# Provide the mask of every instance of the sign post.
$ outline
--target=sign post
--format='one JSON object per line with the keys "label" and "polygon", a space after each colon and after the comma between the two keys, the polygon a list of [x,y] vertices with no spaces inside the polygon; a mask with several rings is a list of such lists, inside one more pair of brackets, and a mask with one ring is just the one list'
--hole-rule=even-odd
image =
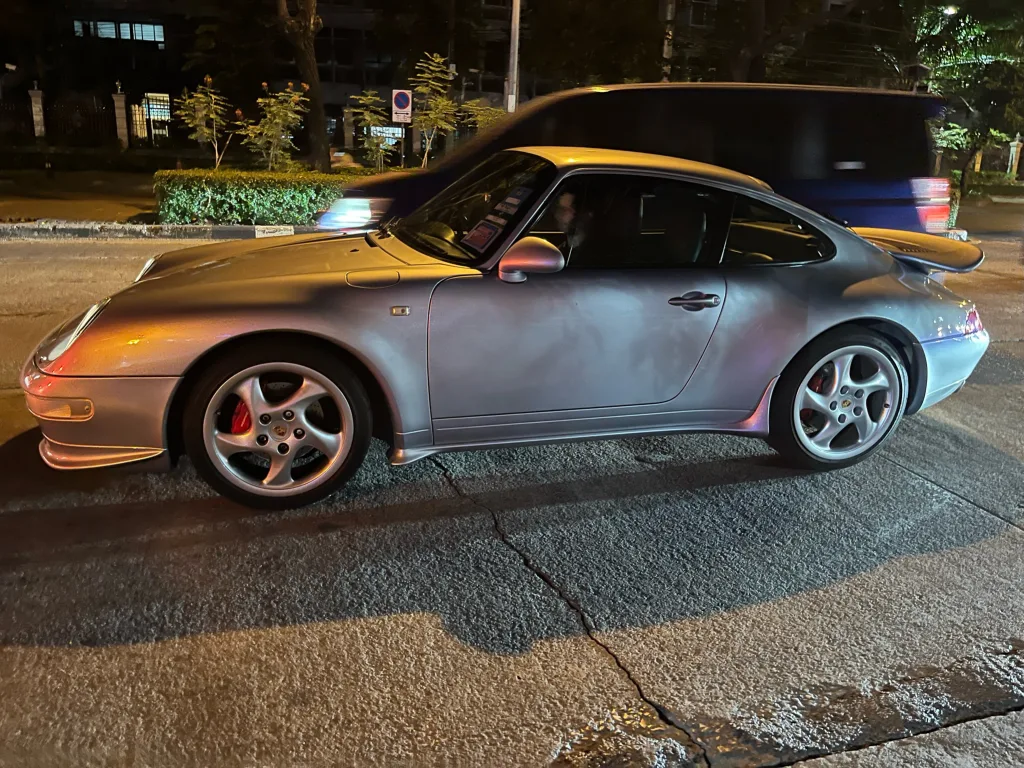
{"label": "sign post", "polygon": [[409,90],[393,90],[392,97],[392,122],[403,125],[400,143],[401,167],[405,168],[405,125],[412,123],[412,92]]}

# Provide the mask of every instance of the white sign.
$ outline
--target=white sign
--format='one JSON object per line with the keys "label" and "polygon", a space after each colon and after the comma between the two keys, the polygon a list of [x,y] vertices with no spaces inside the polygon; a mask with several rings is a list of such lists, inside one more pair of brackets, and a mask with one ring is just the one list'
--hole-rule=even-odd
{"label": "white sign", "polygon": [[399,126],[370,126],[369,131],[370,135],[399,139],[403,138],[406,128]]}
{"label": "white sign", "polygon": [[412,91],[408,90],[393,90],[392,99],[392,122],[397,123],[411,123],[412,119]]}

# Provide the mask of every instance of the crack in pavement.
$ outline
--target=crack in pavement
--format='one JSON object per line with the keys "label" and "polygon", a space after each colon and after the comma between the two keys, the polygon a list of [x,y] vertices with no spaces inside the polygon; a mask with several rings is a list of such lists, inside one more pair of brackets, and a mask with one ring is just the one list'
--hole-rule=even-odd
{"label": "crack in pavement", "polygon": [[663,707],[650,698],[644,691],[639,682],[614,651],[597,637],[595,625],[580,603],[570,595],[523,550],[514,543],[503,525],[497,512],[460,488],[451,470],[432,455],[429,460],[439,469],[452,489],[459,495],[490,514],[497,534],[502,543],[519,556],[525,567],[543,581],[574,613],[591,641],[604,651],[637,692],[638,697],[655,712],[666,727],[680,732],[696,752],[696,764],[710,768],[710,761],[705,747]]}
{"label": "crack in pavement", "polygon": [[1008,525],[1024,533],[1024,525],[993,510],[975,500],[968,497],[953,489],[946,486],[921,472],[903,464],[889,456],[883,455],[884,460],[945,492],[950,494],[964,502],[985,512]]}
{"label": "crack in pavement", "polygon": [[939,725],[935,727],[896,737],[839,750],[823,755],[810,756],[793,761],[774,763],[761,768],[786,768],[803,764],[835,754],[843,754],[861,752],[884,744],[909,741],[921,736],[941,731],[970,722],[975,722],[993,719],[1024,711],[1024,704],[999,712],[969,717]]}

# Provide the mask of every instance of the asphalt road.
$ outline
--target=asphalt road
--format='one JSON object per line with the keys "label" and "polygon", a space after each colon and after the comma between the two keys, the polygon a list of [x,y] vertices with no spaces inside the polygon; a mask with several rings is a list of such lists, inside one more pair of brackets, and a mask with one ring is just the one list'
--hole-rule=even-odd
{"label": "asphalt road", "polygon": [[960,752],[989,767],[1024,765],[1021,734],[1024,697],[1024,251],[1018,239],[986,241],[989,259],[979,272],[948,284],[976,300],[995,342],[970,384],[957,396],[907,421],[882,454],[854,468],[824,475],[795,473],[779,465],[760,441],[709,435],[650,438],[444,456],[402,468],[387,467],[379,444],[345,493],[316,507],[286,514],[256,513],[215,498],[187,465],[164,476],[114,471],[54,473],[36,455],[37,434],[15,388],[18,368],[37,340],[60,320],[128,282],[147,257],[180,242],[0,242],[0,766],[55,765],[779,765],[825,754],[815,765],[945,765]]}

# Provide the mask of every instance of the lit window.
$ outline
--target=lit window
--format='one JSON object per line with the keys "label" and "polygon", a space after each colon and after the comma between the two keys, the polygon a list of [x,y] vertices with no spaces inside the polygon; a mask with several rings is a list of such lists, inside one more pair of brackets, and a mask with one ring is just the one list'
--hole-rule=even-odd
{"label": "lit window", "polygon": [[162,25],[154,25],[155,36],[155,40],[159,42],[164,42],[164,29]]}
{"label": "lit window", "polygon": [[82,37],[84,36],[84,31],[83,22],[77,20],[73,22],[74,24],[74,32],[75,36]]}
{"label": "lit window", "polygon": [[119,38],[124,39],[131,40],[131,25],[127,23],[121,23],[119,26]]}
{"label": "lit window", "polygon": [[97,36],[101,38],[116,38],[116,24],[112,22],[105,22],[101,21],[96,23]]}
{"label": "lit window", "polygon": [[143,101],[146,117],[151,120],[163,120],[167,121],[171,120],[170,101],[169,94],[151,93],[146,93]]}

